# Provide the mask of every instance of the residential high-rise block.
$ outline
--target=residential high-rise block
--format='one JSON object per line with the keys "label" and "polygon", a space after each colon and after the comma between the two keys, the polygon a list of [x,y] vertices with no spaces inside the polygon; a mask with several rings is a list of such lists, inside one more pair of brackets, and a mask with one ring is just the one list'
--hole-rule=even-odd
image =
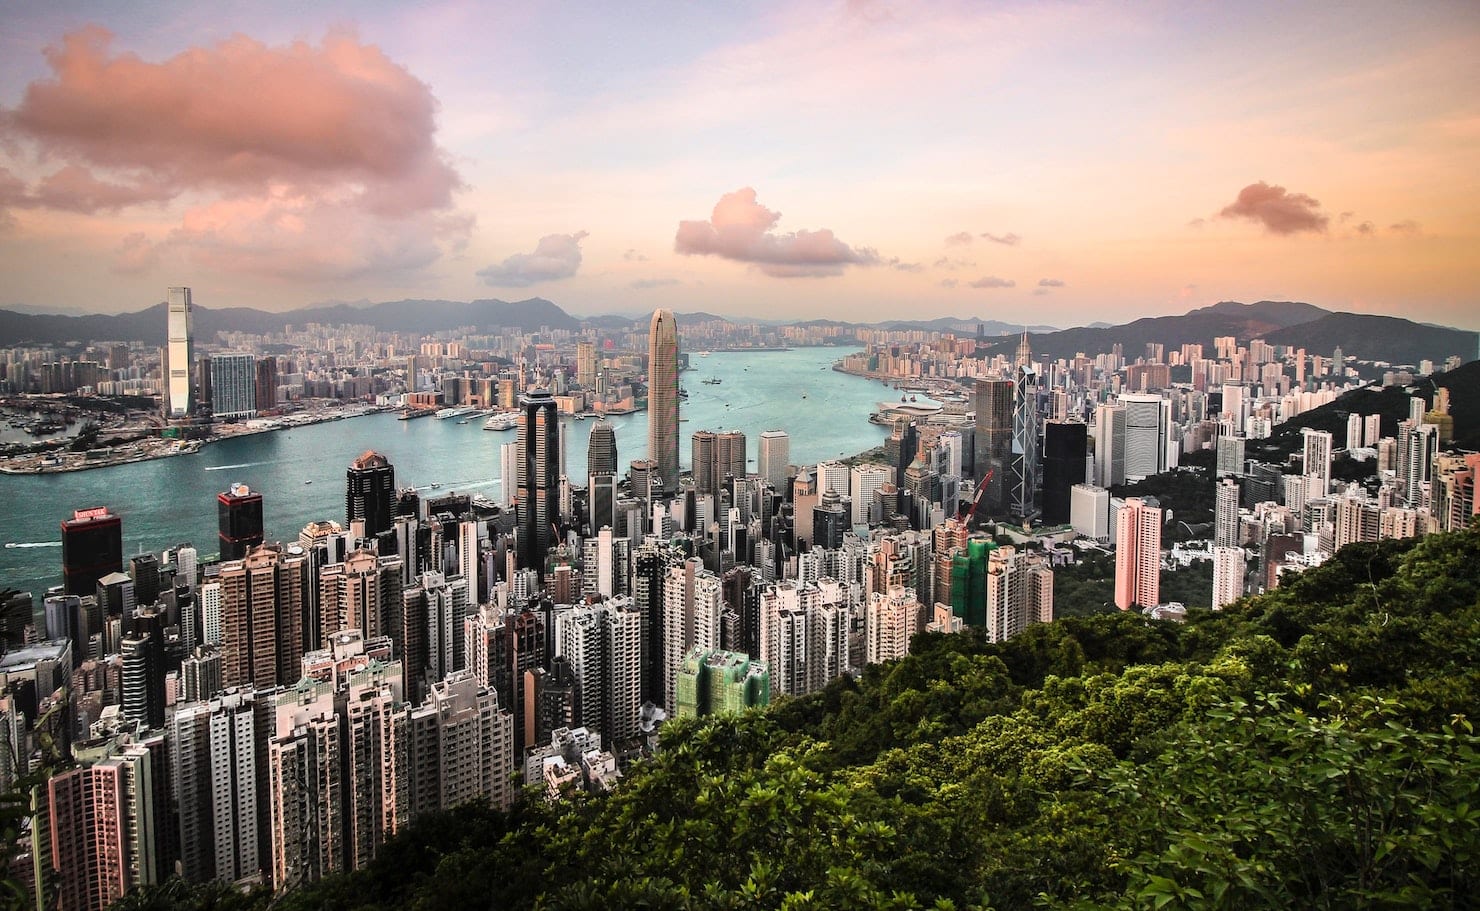
{"label": "residential high-rise block", "polygon": [[1053,575],[1051,569],[1038,556],[1030,556],[1009,545],[989,552],[985,575],[986,627],[988,640],[999,642],[1021,633],[1031,623],[1053,621]]}
{"label": "residential high-rise block", "polygon": [[219,353],[211,356],[211,406],[213,416],[219,420],[234,420],[252,418],[257,410],[255,399],[256,383],[256,370],[254,357],[248,353]]}
{"label": "residential high-rise block", "polygon": [[172,419],[188,418],[194,413],[195,407],[191,374],[195,366],[193,347],[193,310],[190,287],[172,287],[167,290],[168,297],[167,308],[166,384],[168,416]]}
{"label": "residential high-rise block", "polygon": [[911,639],[920,628],[921,605],[914,591],[901,585],[894,585],[885,592],[875,591],[870,596],[865,615],[866,662],[871,664],[900,659],[908,654]]}
{"label": "residential high-rise block", "polygon": [[1162,509],[1148,505],[1141,498],[1127,498],[1117,514],[1115,603],[1122,611],[1137,607],[1153,607],[1159,604],[1159,583],[1162,522]]}
{"label": "residential high-rise block", "polygon": [[542,578],[545,572],[546,556],[552,540],[558,540],[560,463],[561,438],[556,401],[549,391],[536,389],[521,397],[517,443],[518,531],[517,551],[519,568],[534,569]]}
{"label": "residential high-rise block", "polygon": [[769,671],[764,662],[740,652],[694,648],[681,662],[678,672],[676,717],[691,717],[744,711],[749,708],[769,705]]}
{"label": "residential high-rise block", "polygon": [[1240,519],[1239,506],[1240,488],[1235,478],[1221,478],[1216,486],[1215,515],[1215,531],[1214,542],[1215,546],[1228,548],[1237,547],[1240,542]]}
{"label": "residential high-rise block", "polygon": [[679,410],[678,332],[674,315],[670,310],[660,309],[654,311],[649,330],[648,375],[648,458],[657,463],[657,473],[661,477],[665,493],[671,495],[677,491],[679,472],[678,438],[680,421]]}
{"label": "residential high-rise block", "polygon": [[232,484],[228,491],[218,494],[218,531],[220,559],[226,561],[242,559],[250,549],[264,542],[263,498],[260,492],[252,491],[246,484]]}
{"label": "residential high-rise block", "polygon": [[1333,436],[1329,431],[1318,431],[1308,427],[1302,429],[1304,474],[1317,478],[1314,496],[1327,496],[1330,492]]}
{"label": "residential high-rise block", "polygon": [[[219,573],[222,681],[226,687],[249,686],[268,688],[297,681],[310,582],[308,559],[297,546],[286,552],[280,545],[262,545],[250,551],[244,559],[221,564]],[[206,622],[209,639],[211,622]]]}
{"label": "residential high-rise block", "polygon": [[569,663],[576,684],[575,705],[578,724],[600,732],[606,747],[633,740],[638,734],[641,711],[641,615],[627,596],[622,596],[594,605],[576,607],[558,612],[555,617],[557,653]]}
{"label": "residential high-rise block", "polygon": [[346,522],[364,521],[364,536],[370,540],[392,529],[396,512],[396,492],[394,468],[385,456],[372,450],[367,450],[351,462],[346,471]]}
{"label": "residential high-rise block", "polygon": [[1211,608],[1217,610],[1243,596],[1246,566],[1244,548],[1236,546],[1215,546],[1213,550],[1214,574]]}

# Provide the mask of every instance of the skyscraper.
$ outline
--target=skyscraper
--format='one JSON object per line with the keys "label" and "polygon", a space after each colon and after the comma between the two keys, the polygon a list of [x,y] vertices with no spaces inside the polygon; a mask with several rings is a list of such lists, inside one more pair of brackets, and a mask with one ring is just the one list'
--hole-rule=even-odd
{"label": "skyscraper", "polygon": [[1318,431],[1308,427],[1302,428],[1303,446],[1303,470],[1306,475],[1318,478],[1316,485],[1318,489],[1317,496],[1326,496],[1330,491],[1331,468],[1333,437],[1329,431]]}
{"label": "skyscraper", "polygon": [[1042,519],[1046,525],[1066,524],[1071,518],[1071,491],[1074,485],[1084,483],[1087,453],[1087,426],[1081,422],[1052,421],[1045,425],[1044,452],[1042,483]]}
{"label": "skyscraper", "polygon": [[166,362],[167,370],[168,413],[171,419],[187,418],[193,413],[195,403],[192,395],[191,372],[194,365],[193,344],[193,311],[190,287],[172,287],[168,289]]}
{"label": "skyscraper", "polygon": [[225,353],[213,355],[210,360],[212,414],[217,419],[238,419],[253,417],[256,412],[256,370],[253,355],[246,353]]}
{"label": "skyscraper", "polygon": [[678,445],[679,421],[678,331],[673,313],[665,309],[654,310],[649,332],[648,395],[649,432],[648,437],[648,458],[656,462],[665,493],[671,495],[677,490],[679,467]]}
{"label": "skyscraper", "polygon": [[607,421],[603,419],[596,421],[591,428],[588,444],[588,476],[603,474],[613,475],[617,473],[618,458],[614,427]]}
{"label": "skyscraper", "polygon": [[394,468],[386,457],[372,450],[367,450],[350,463],[346,473],[346,509],[347,523],[363,520],[365,538],[373,538],[383,532],[390,531],[394,523],[396,494]]}
{"label": "skyscraper", "polygon": [[554,527],[559,518],[560,434],[556,401],[548,390],[535,389],[520,398],[521,411],[517,440],[518,533],[517,550],[519,567],[534,569],[543,577],[545,559],[551,540],[559,537]]}
{"label": "skyscraper", "polygon": [[1240,535],[1240,517],[1239,512],[1240,490],[1238,483],[1234,478],[1225,477],[1220,479],[1216,487],[1215,512],[1215,547],[1230,548],[1238,546]]}
{"label": "skyscraper", "polygon": [[773,430],[760,433],[757,471],[776,491],[784,491],[789,461],[789,436],[784,430]]}
{"label": "skyscraper", "polygon": [[1125,476],[1144,479],[1168,469],[1167,447],[1170,419],[1170,401],[1153,394],[1123,394],[1120,399],[1125,407]]}
{"label": "skyscraper", "polygon": [[1245,562],[1245,552],[1242,547],[1232,546],[1215,546],[1213,550],[1214,572],[1213,590],[1211,606],[1215,611],[1243,596],[1244,590]]}
{"label": "skyscraper", "polygon": [[78,595],[93,595],[99,578],[122,571],[122,533],[121,518],[110,513],[106,506],[75,510],[72,519],[61,522],[63,578],[67,594]]}
{"label": "skyscraper", "polygon": [[1141,498],[1127,498],[1117,515],[1115,603],[1123,611],[1134,607],[1151,607],[1159,604],[1159,582],[1162,509],[1147,505]]}
{"label": "skyscraper", "polygon": [[228,491],[218,494],[218,530],[220,557],[222,561],[238,560],[244,557],[250,548],[263,543],[264,539],[263,516],[263,498],[261,492],[254,492],[246,484],[232,484]]}
{"label": "skyscraper", "polygon": [[1028,518],[1036,512],[1036,494],[1039,476],[1040,443],[1037,404],[1038,374],[1032,363],[1027,334],[1024,332],[1017,354],[1012,417],[1012,449],[1010,505],[1012,515],[1019,518]]}
{"label": "skyscraper", "polygon": [[255,405],[258,412],[274,408],[277,403],[277,392],[278,378],[277,361],[275,357],[267,356],[257,361],[255,367]]}
{"label": "skyscraper", "polygon": [[[1007,509],[1008,477],[1013,449],[1013,412],[1014,384],[1011,380],[995,379],[977,379],[976,386],[975,474],[979,484],[992,472],[979,508],[989,515],[1002,515]],[[896,485],[901,484],[901,479],[896,478]]]}

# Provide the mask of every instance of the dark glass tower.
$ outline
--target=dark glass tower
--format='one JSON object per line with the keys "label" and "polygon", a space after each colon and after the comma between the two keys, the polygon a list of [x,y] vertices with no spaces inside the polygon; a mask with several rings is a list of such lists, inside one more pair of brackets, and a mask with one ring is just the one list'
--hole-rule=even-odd
{"label": "dark glass tower", "polygon": [[392,529],[396,512],[396,491],[393,465],[382,455],[370,449],[358,457],[347,468],[346,485],[346,513],[348,522],[363,520],[365,524],[365,538],[371,539]]}
{"label": "dark glass tower", "polygon": [[1045,438],[1043,472],[1042,520],[1046,525],[1066,524],[1070,519],[1071,488],[1085,481],[1087,449],[1087,425],[1079,422],[1055,422],[1045,424]]}
{"label": "dark glass tower", "polygon": [[521,397],[517,443],[518,457],[517,477],[518,499],[518,563],[521,568],[533,568],[543,576],[545,559],[552,540],[559,536],[556,527],[559,517],[560,432],[556,402],[549,391],[536,389]]}
{"label": "dark glass tower", "polygon": [[242,559],[250,548],[262,544],[264,540],[263,511],[263,498],[261,493],[253,491],[245,484],[232,484],[228,491],[218,494],[218,529],[220,560],[225,561]]}
{"label": "dark glass tower", "polygon": [[121,572],[123,566],[121,518],[108,512],[107,506],[74,511],[73,519],[62,521],[61,526],[63,576],[66,593],[74,595],[94,595],[97,581],[106,575]]}
{"label": "dark glass tower", "polygon": [[987,484],[987,492],[980,502],[980,509],[988,515],[1000,516],[1005,514],[1008,503],[1009,473],[1012,464],[1014,419],[1014,382],[1006,379],[977,379],[976,386],[975,472],[977,481],[981,483],[990,469],[992,475]]}
{"label": "dark glass tower", "polygon": [[602,474],[613,475],[617,474],[617,449],[614,428],[607,420],[598,420],[591,428],[588,445],[588,476]]}

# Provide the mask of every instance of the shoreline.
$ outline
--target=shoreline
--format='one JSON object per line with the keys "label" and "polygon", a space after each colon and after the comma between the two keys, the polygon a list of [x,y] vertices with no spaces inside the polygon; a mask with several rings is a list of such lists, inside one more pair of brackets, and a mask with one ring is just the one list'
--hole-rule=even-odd
{"label": "shoreline", "polygon": [[42,455],[22,456],[0,463],[0,474],[21,476],[71,473],[158,460],[195,453],[212,444],[238,438],[385,412],[384,406],[346,406],[327,411],[297,412],[282,418],[254,419],[268,421],[264,426],[250,427],[246,425],[226,424],[223,428],[233,428],[230,432],[214,433],[206,439],[180,440],[159,437],[123,444],[127,451],[113,453],[103,457],[88,458],[89,454],[104,451],[100,449],[80,452],[52,452]]}

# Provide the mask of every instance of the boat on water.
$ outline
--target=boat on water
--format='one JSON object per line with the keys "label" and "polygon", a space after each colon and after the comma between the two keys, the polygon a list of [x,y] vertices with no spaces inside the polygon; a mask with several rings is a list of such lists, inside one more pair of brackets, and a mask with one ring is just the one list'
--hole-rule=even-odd
{"label": "boat on water", "polygon": [[439,410],[435,412],[435,417],[443,420],[461,416],[469,413],[475,410],[471,407],[447,407]]}
{"label": "boat on water", "polygon": [[398,413],[398,420],[409,420],[434,416],[435,412],[429,408],[407,408]]}
{"label": "boat on water", "polygon": [[518,425],[519,411],[508,411],[495,414],[489,417],[482,427],[485,431],[506,431],[514,429]]}
{"label": "boat on water", "polygon": [[710,377],[702,380],[701,382],[708,385],[717,385],[722,383],[722,380],[718,377]]}
{"label": "boat on water", "polygon": [[306,485],[310,485],[314,482],[310,479],[304,481],[305,486]]}

